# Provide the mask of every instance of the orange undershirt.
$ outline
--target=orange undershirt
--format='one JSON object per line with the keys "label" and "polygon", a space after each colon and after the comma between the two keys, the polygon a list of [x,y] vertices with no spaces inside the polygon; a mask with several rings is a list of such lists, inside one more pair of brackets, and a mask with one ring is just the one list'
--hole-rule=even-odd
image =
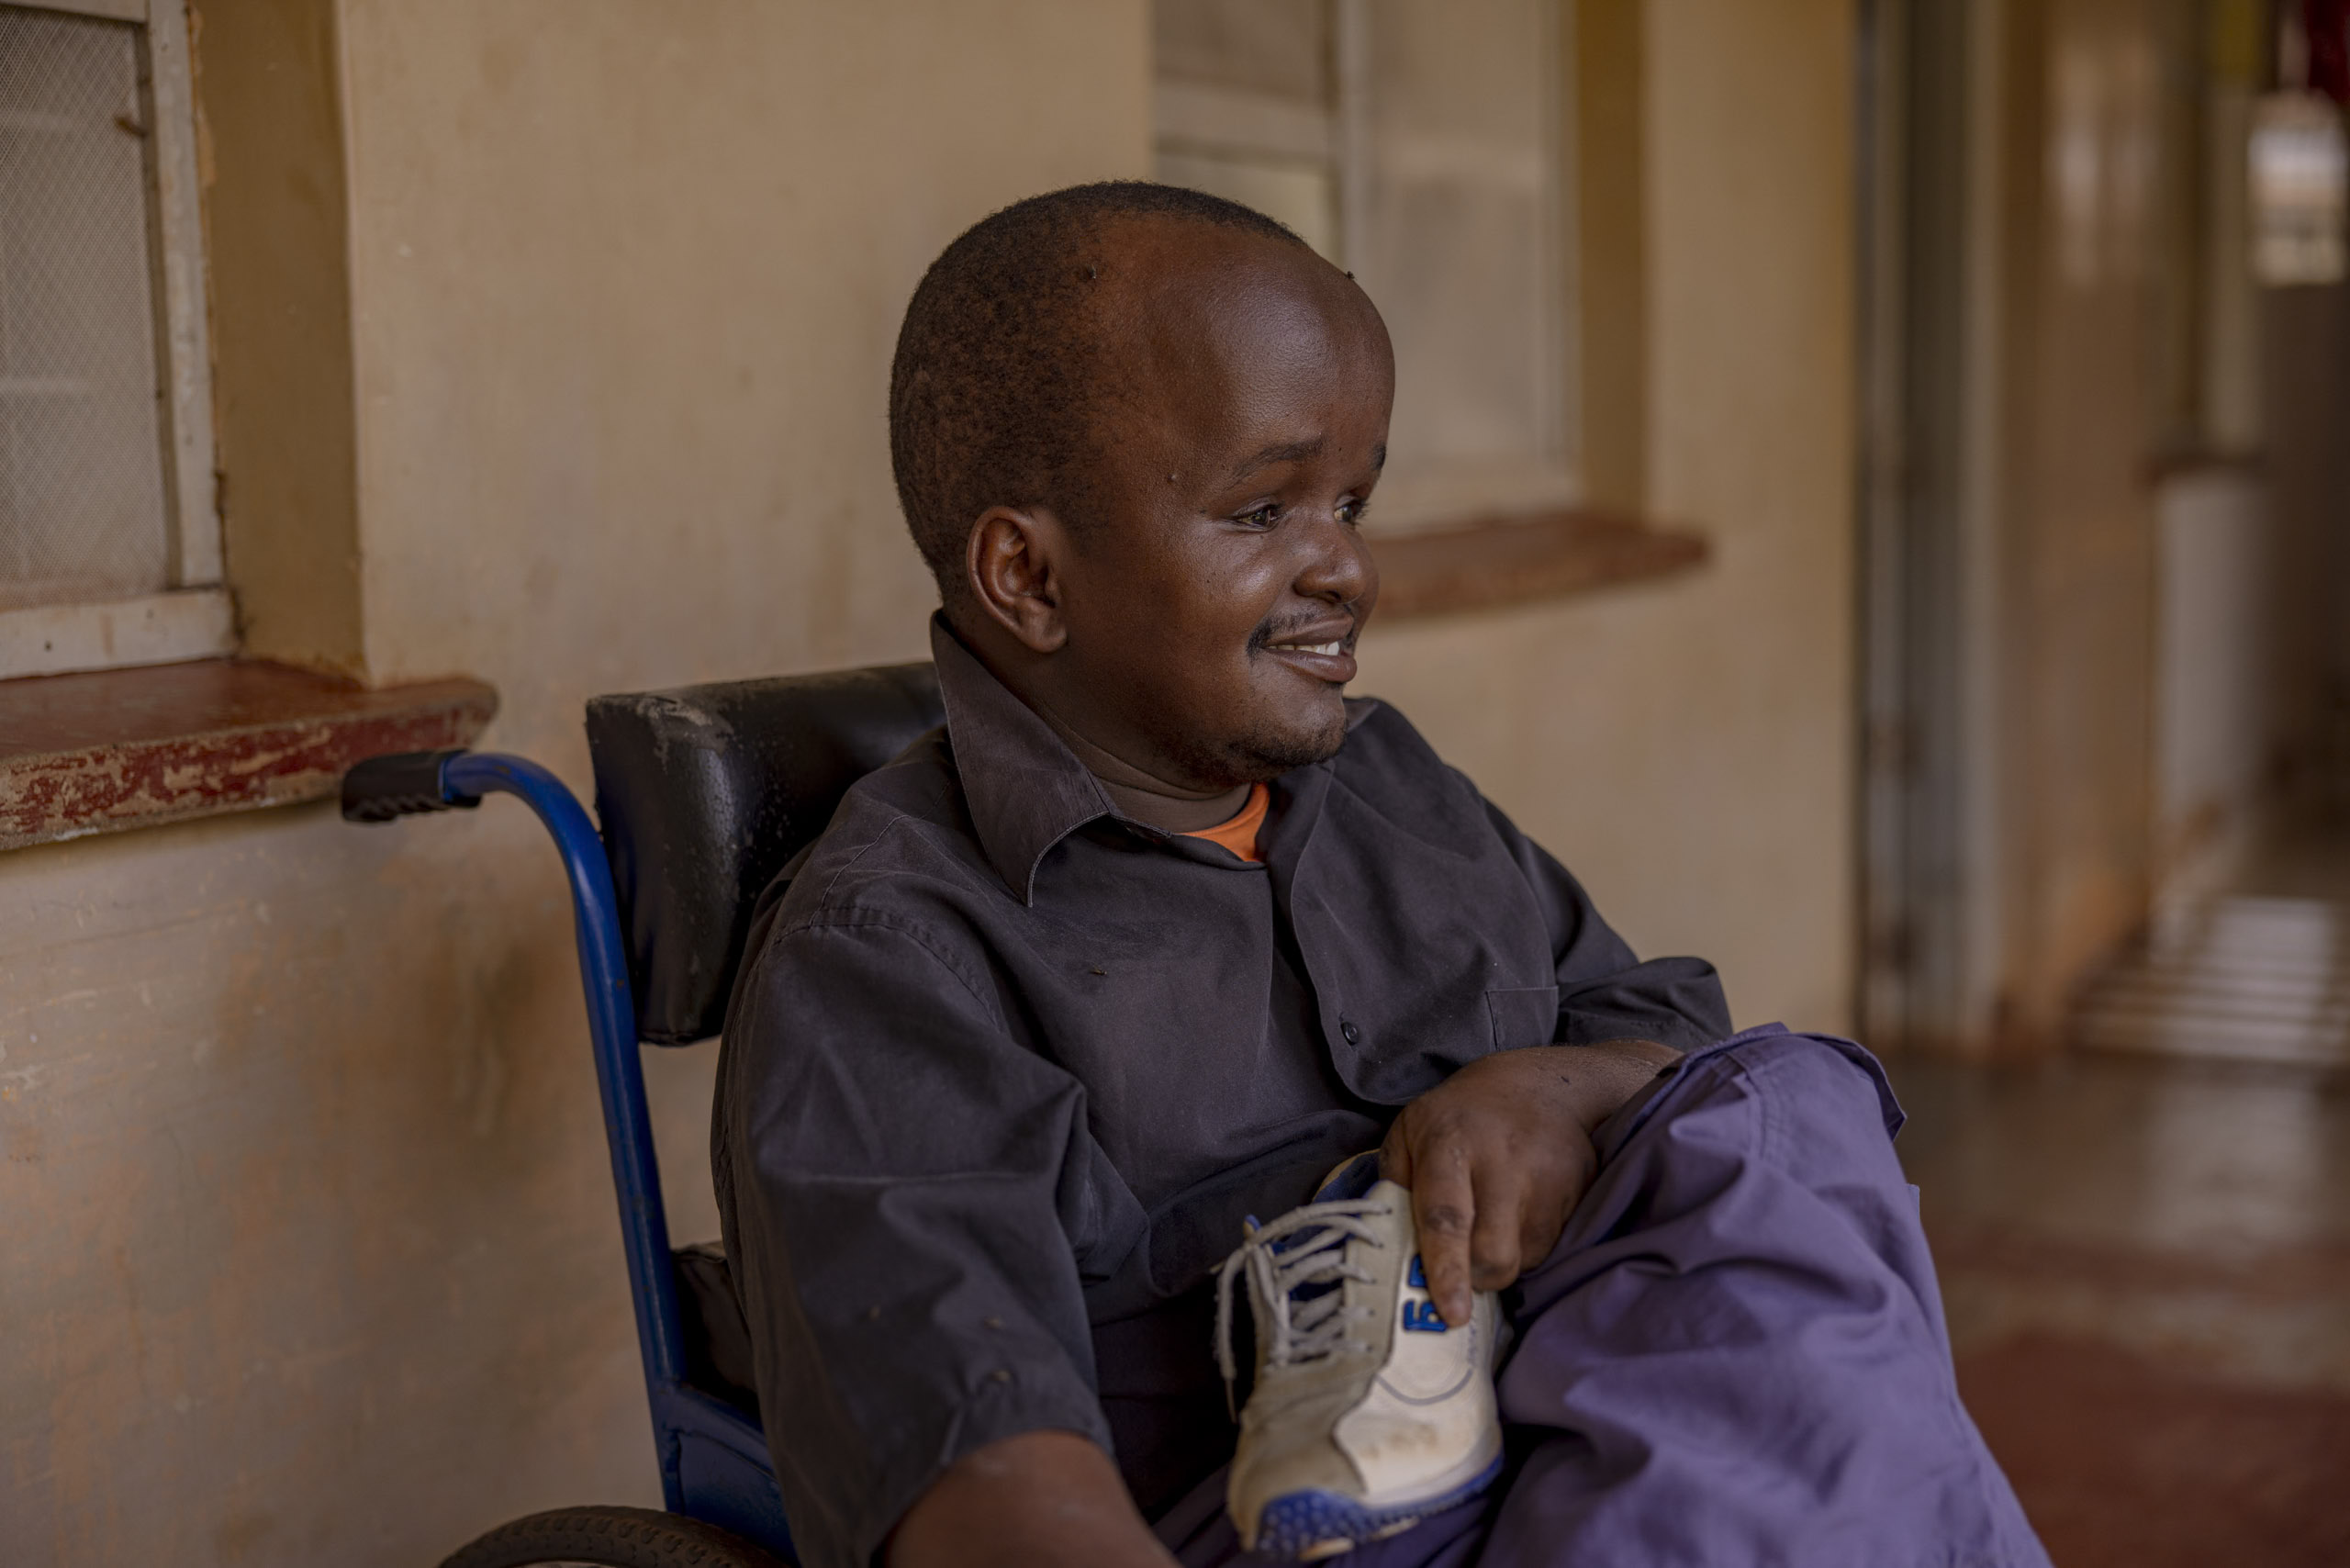
{"label": "orange undershirt", "polygon": [[1245,861],[1259,862],[1258,837],[1267,812],[1270,796],[1267,784],[1253,784],[1248,799],[1239,812],[1221,824],[1182,835],[1199,837],[1215,843]]}

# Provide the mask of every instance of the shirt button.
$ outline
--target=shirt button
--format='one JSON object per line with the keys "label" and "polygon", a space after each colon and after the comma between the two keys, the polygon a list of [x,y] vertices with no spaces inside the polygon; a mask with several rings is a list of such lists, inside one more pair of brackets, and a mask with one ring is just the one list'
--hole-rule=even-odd
{"label": "shirt button", "polygon": [[1340,1032],[1345,1040],[1350,1045],[1358,1043],[1360,1038],[1360,1029],[1350,1021],[1341,1020]]}

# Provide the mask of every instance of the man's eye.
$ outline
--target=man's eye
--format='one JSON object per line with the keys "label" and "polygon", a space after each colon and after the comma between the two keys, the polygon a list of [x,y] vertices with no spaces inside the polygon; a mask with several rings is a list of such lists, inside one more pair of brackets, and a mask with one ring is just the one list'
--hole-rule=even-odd
{"label": "man's eye", "polygon": [[1368,510],[1368,499],[1355,498],[1342,502],[1338,510],[1338,515],[1341,521],[1350,525],[1359,523]]}
{"label": "man's eye", "polygon": [[1270,528],[1279,520],[1280,509],[1277,503],[1269,502],[1240,514],[1237,521],[1254,527]]}

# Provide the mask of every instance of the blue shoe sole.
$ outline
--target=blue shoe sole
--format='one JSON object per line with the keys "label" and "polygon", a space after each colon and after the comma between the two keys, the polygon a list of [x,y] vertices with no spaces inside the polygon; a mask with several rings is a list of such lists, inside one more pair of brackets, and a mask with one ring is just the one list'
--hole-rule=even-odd
{"label": "blue shoe sole", "polygon": [[1402,1531],[1425,1518],[1466,1502],[1491,1486],[1503,1466],[1503,1457],[1499,1456],[1473,1479],[1448,1493],[1404,1506],[1376,1508],[1342,1495],[1316,1490],[1288,1494],[1268,1504],[1259,1517],[1256,1554],[1281,1561],[1299,1561],[1316,1547],[1323,1549],[1319,1555],[1332,1555],[1331,1543],[1344,1540],[1350,1548]]}

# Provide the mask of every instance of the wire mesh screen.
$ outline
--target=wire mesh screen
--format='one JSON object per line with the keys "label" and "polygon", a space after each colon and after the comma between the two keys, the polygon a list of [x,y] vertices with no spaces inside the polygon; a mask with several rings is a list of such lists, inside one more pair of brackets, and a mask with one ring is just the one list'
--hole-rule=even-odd
{"label": "wire mesh screen", "polygon": [[0,7],[0,607],[109,599],[162,588],[170,579],[142,107],[136,29],[108,22]]}

